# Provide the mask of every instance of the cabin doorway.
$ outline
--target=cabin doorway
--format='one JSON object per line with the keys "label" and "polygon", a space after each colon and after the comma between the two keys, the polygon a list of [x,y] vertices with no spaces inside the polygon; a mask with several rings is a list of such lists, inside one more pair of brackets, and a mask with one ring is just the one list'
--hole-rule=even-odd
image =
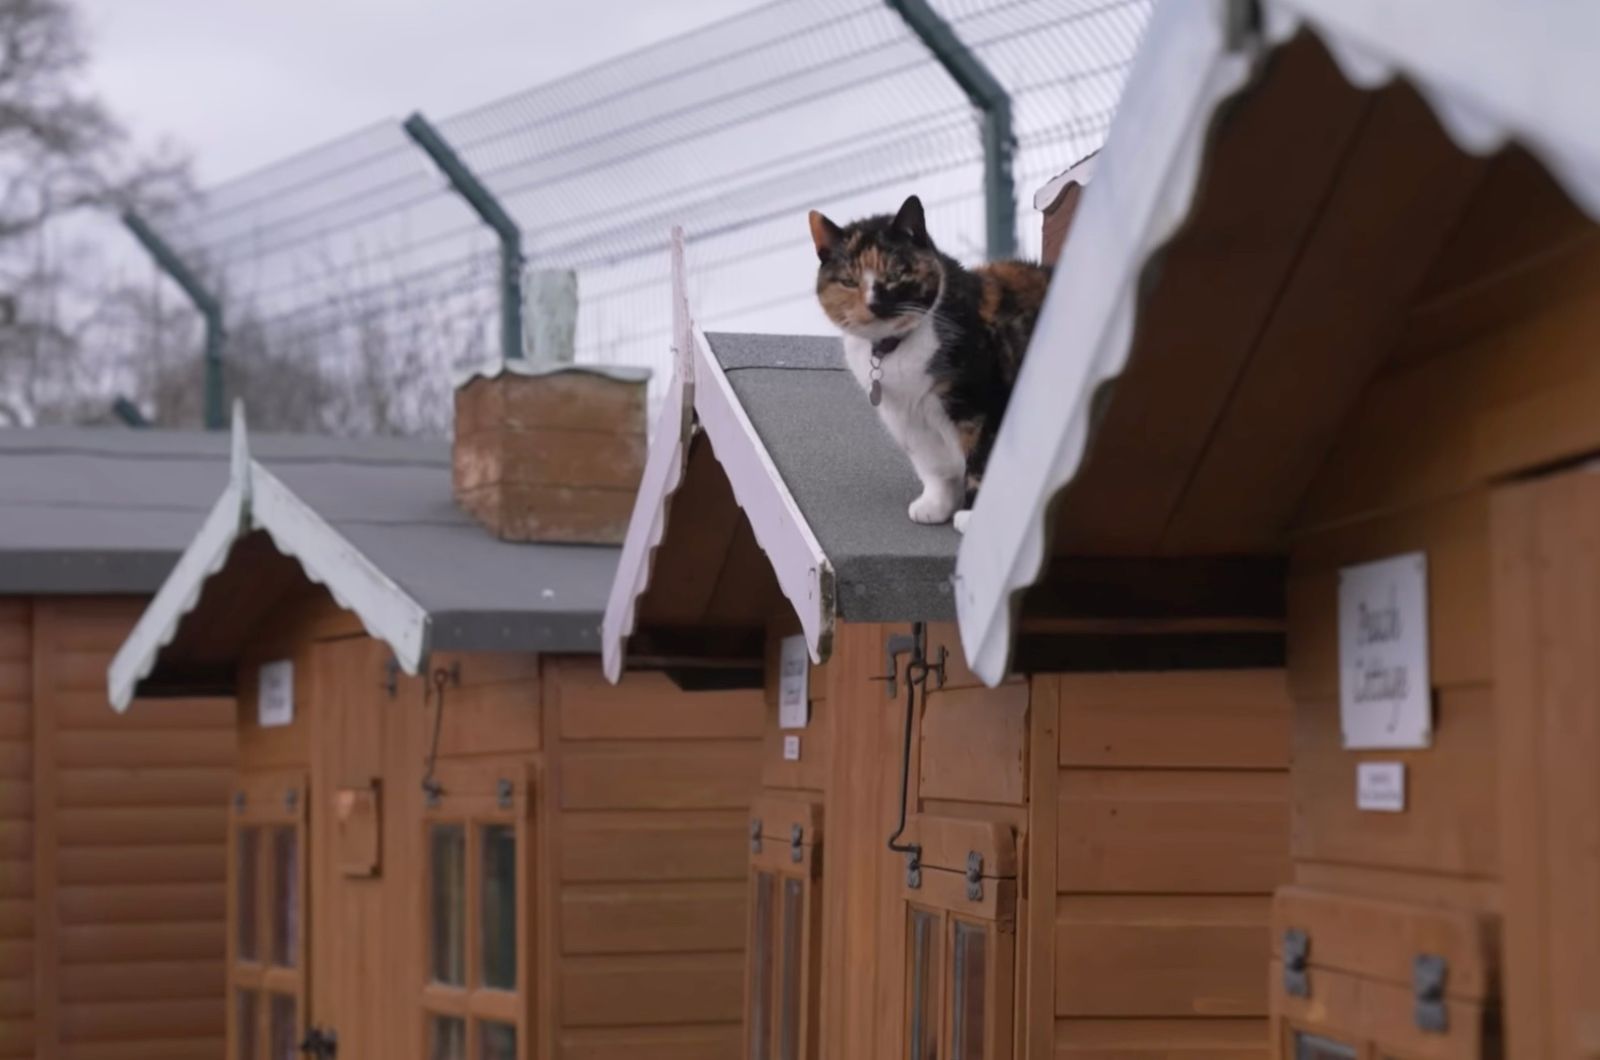
{"label": "cabin doorway", "polygon": [[1508,1055],[1566,1060],[1595,1055],[1600,1048],[1600,982],[1591,972],[1600,955],[1600,773],[1594,766],[1600,758],[1600,612],[1600,469],[1590,466],[1496,488],[1491,505],[1492,588],[1502,836],[1504,986]]}

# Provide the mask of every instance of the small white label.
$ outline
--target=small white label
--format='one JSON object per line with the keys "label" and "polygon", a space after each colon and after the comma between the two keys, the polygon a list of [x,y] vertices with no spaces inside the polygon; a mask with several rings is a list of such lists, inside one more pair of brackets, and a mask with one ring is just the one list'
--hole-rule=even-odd
{"label": "small white label", "polygon": [[284,726],[292,724],[294,713],[293,660],[283,659],[262,664],[259,670],[258,685],[258,723],[262,728]]}
{"label": "small white label", "polygon": [[1363,762],[1358,764],[1357,787],[1357,804],[1359,810],[1397,813],[1405,810],[1406,797],[1405,782],[1405,764],[1400,762]]}
{"label": "small white label", "polygon": [[783,757],[785,761],[799,761],[801,756],[801,746],[800,735],[791,735],[783,736]]}
{"label": "small white label", "polygon": [[808,724],[808,678],[810,661],[804,636],[785,637],[781,642],[779,698],[779,726],[783,729],[802,729]]}
{"label": "small white label", "polygon": [[1344,746],[1351,749],[1396,748],[1427,748],[1431,742],[1431,683],[1430,672],[1426,555],[1420,552],[1341,569],[1338,594],[1341,721]]}

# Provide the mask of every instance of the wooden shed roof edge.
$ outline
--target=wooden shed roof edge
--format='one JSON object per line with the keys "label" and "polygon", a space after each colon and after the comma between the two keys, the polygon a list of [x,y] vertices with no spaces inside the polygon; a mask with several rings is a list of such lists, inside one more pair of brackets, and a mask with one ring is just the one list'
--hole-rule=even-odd
{"label": "wooden shed roof edge", "polygon": [[[1600,91],[1600,73],[1586,47],[1600,36],[1600,9],[1548,0],[1508,6],[1489,0],[1433,0],[1397,6],[1377,0],[1211,0],[1205,3],[1164,5],[1153,16],[1105,145],[1095,160],[1097,180],[1085,193],[1056,271],[1072,279],[1052,286],[1013,400],[957,558],[955,596],[963,646],[973,672],[992,686],[1003,680],[1010,661],[1020,594],[1038,579],[1046,561],[1051,505],[1078,472],[1087,445],[1096,394],[1124,370],[1132,342],[1139,286],[1146,266],[1172,238],[1191,210],[1215,119],[1225,102],[1245,89],[1271,52],[1305,28],[1322,40],[1351,84],[1371,89],[1403,76],[1417,87],[1458,147],[1482,155],[1514,140],[1535,155],[1581,208],[1600,218],[1600,129],[1588,111]],[[1261,13],[1259,30],[1249,25],[1252,9]]]}
{"label": "wooden shed roof edge", "polygon": [[656,554],[666,536],[672,498],[684,481],[690,442],[698,430],[706,432],[755,538],[767,556],[780,588],[795,610],[813,660],[820,662],[830,651],[834,617],[833,570],[818,541],[704,337],[688,312],[682,230],[675,229],[673,243],[674,344],[676,369],[651,439],[651,447],[602,624],[602,662],[608,680],[619,681],[624,670],[627,638],[635,631],[638,602],[648,590]]}
{"label": "wooden shed roof edge", "polygon": [[206,581],[223,568],[236,541],[255,529],[267,532],[280,552],[295,557],[308,577],[325,586],[341,606],[355,612],[371,635],[390,644],[401,666],[410,674],[417,674],[427,654],[429,618],[425,610],[260,463],[251,458],[242,403],[235,402],[232,431],[233,443],[228,484],[175,566],[116,653],[108,669],[109,703],[120,713],[128,708],[142,679],[152,673],[162,649],[172,642],[182,620],[198,603]]}

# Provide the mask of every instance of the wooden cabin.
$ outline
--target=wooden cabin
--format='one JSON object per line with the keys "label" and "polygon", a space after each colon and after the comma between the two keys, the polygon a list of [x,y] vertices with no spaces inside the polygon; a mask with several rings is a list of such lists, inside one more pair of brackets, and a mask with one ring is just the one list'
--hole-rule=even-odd
{"label": "wooden cabin", "polygon": [[122,718],[106,707],[103,691],[104,666],[182,550],[188,527],[226,471],[226,441],[197,432],[43,428],[0,431],[0,1058],[205,1058],[219,1055],[223,1033],[224,799],[236,750],[224,703],[213,699],[144,704],[138,715]]}
{"label": "wooden cabin", "polygon": [[[958,557],[956,595],[962,636],[973,671],[1000,689],[1030,653],[1058,650],[1048,608],[1062,599],[1099,610],[1131,599],[1149,636],[1187,636],[1198,616],[1230,618],[1229,635],[1191,650],[1242,651],[1249,638],[1282,637],[1292,706],[1291,879],[1274,894],[1270,985],[1273,1057],[1576,1060],[1600,1049],[1600,846],[1592,840],[1600,797],[1600,681],[1595,661],[1600,431],[1600,133],[1591,105],[1600,95],[1600,14],[1590,5],[1262,0],[1251,23],[1228,19],[1234,5],[1168,4],[1157,11],[1096,173],[1073,216],[1054,286]],[[1281,628],[1270,629],[1272,599],[1287,601]],[[1174,695],[1203,687],[1180,675]]]}
{"label": "wooden cabin", "polygon": [[643,450],[643,378],[571,369],[472,377],[459,391],[455,446],[415,444],[386,461],[285,464],[257,457],[239,418],[229,481],[110,668],[111,699],[121,709],[134,696],[236,689],[239,757],[227,802],[227,1056],[232,1060],[310,1056],[446,1060],[594,1060],[733,1056],[743,997],[746,817],[757,790],[762,717],[759,695],[747,690],[683,691],[660,674],[612,687],[599,674],[599,624]]}
{"label": "wooden cabin", "polygon": [[[1282,600],[1271,603],[1281,635],[1266,649],[1207,655],[1177,641],[1142,642],[1128,626],[1141,600],[1123,596],[1107,568],[1106,616],[1067,598],[1042,601],[1041,630],[1062,634],[996,687],[986,688],[962,660],[951,577],[961,537],[951,528],[914,525],[905,512],[919,485],[845,367],[837,339],[700,333],[689,318],[679,260],[676,344],[681,359],[657,428],[603,631],[608,676],[647,670],[757,675],[767,700],[759,799],[751,813],[744,1058],[919,1058],[1263,1056],[1267,1033],[1270,894],[1289,879],[1288,700],[1281,647]],[[1222,616],[1195,622],[1195,635],[1231,624]]]}

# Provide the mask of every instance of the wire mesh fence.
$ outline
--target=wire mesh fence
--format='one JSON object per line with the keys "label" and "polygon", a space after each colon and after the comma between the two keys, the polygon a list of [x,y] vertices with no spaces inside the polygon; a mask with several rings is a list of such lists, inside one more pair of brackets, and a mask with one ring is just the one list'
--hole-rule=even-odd
{"label": "wire mesh fence", "polygon": [[[984,207],[978,117],[956,84],[883,0],[775,0],[739,15],[485,106],[433,123],[521,226],[529,267],[573,269],[579,277],[578,360],[589,363],[645,365],[662,381],[670,369],[667,237],[674,223],[688,230],[692,303],[706,328],[810,332],[828,330],[812,295],[814,265],[804,213],[816,207],[839,219],[893,210],[907,192],[922,195],[936,241],[961,260],[983,258]],[[344,414],[332,429],[435,433],[447,427],[451,375],[496,354],[497,244],[395,121],[363,130],[209,190],[200,201],[154,220],[184,257],[207,270],[224,292],[230,315],[253,343],[345,387],[362,387],[384,373],[409,392],[388,419]],[[1100,145],[1152,0],[933,0],[935,7],[1013,95],[1022,252],[1038,253],[1038,227],[1026,205],[1033,188]]]}

